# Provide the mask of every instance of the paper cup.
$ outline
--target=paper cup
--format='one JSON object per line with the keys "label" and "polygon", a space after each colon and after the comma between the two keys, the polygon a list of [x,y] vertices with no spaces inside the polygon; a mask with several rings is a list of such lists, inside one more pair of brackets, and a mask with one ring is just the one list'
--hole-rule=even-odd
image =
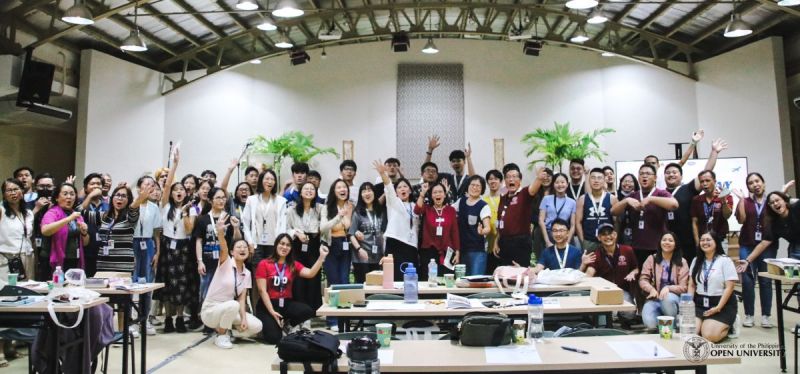
{"label": "paper cup", "polygon": [[391,338],[392,332],[392,324],[388,323],[380,323],[376,325],[376,329],[378,341],[381,348],[386,348],[390,347]]}
{"label": "paper cup", "polygon": [[329,306],[334,307],[338,307],[339,303],[339,295],[340,291],[338,290],[332,290],[328,293],[329,299],[328,297],[328,302]]}
{"label": "paper cup", "polygon": [[16,273],[8,273],[7,282],[8,285],[11,286],[15,286],[17,285],[18,277],[19,275]]}
{"label": "paper cup", "polygon": [[448,288],[453,288],[455,285],[455,275],[453,274],[445,274],[444,276],[445,286]]}
{"label": "paper cup", "polygon": [[458,279],[464,278],[466,275],[466,265],[462,264],[457,264],[459,265],[455,265],[455,269],[454,270],[455,274],[455,278]]}
{"label": "paper cup", "polygon": [[658,329],[660,337],[664,339],[672,339],[674,328],[673,329],[674,323],[674,317],[670,316],[657,316],[658,324]]}

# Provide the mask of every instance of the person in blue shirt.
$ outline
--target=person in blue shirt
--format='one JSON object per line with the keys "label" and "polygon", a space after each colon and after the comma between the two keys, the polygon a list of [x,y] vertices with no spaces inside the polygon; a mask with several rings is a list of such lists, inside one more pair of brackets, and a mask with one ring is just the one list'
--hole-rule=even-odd
{"label": "person in blue shirt", "polygon": [[589,264],[594,262],[595,254],[584,254],[581,249],[569,244],[570,239],[569,232],[569,223],[563,219],[557,218],[552,223],[551,230],[555,244],[543,250],[541,256],[538,260],[538,264],[533,269],[534,273],[538,273],[545,269],[555,270],[569,268],[585,271]]}

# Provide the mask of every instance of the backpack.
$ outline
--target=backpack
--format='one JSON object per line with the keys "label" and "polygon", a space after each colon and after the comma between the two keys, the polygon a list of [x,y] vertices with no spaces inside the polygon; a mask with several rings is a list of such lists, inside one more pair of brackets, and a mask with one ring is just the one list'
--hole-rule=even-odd
{"label": "backpack", "polygon": [[282,374],[288,371],[288,362],[299,362],[303,364],[306,373],[312,373],[311,363],[322,363],[322,373],[336,373],[338,369],[338,360],[342,353],[339,347],[340,343],[337,337],[329,333],[322,331],[311,331],[302,329],[289,334],[283,337],[277,344],[278,356],[282,361],[280,364]]}

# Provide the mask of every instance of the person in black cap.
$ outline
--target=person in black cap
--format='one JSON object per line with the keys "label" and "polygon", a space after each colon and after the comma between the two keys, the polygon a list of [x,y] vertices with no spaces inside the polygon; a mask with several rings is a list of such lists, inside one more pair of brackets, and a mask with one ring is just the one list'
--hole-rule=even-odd
{"label": "person in black cap", "polygon": [[[625,245],[621,245],[617,243],[617,235],[614,225],[609,223],[599,225],[596,231],[596,235],[601,244],[595,251],[594,261],[587,266],[586,273],[587,276],[598,276],[616,284],[619,288],[623,290],[624,300],[633,304],[633,293],[634,287],[639,271],[637,260],[632,247]],[[630,322],[635,316],[635,312],[621,312],[619,316],[623,326],[629,326]]]}

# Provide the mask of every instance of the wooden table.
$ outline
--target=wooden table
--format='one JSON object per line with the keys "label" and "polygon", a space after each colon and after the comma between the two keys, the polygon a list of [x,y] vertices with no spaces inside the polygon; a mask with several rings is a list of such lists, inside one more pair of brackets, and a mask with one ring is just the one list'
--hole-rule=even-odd
{"label": "wooden table", "polygon": [[[420,300],[419,304],[424,305],[424,309],[411,310],[397,309],[375,310],[364,307],[338,308],[331,307],[327,304],[322,305],[317,311],[317,316],[328,317],[338,317],[344,324],[345,330],[349,330],[349,321],[354,320],[379,318],[384,319],[398,319],[403,320],[408,319],[461,317],[468,313],[475,312],[497,312],[512,316],[527,316],[527,305],[522,301],[511,299],[496,299],[500,304],[511,301],[522,303],[521,304],[502,308],[492,308],[482,307],[478,308],[450,309],[446,308],[442,300]],[[595,305],[588,296],[573,296],[571,297],[545,298],[560,301],[558,306],[545,305],[544,311],[545,315],[572,315],[576,314],[597,315],[606,315],[608,323],[612,322],[610,316],[612,312],[620,312],[635,311],[636,307],[632,303],[625,302],[619,305]],[[386,301],[369,301],[367,302],[395,303],[399,306],[404,305],[403,301]],[[439,305],[433,303],[442,301]]]}
{"label": "wooden table", "polygon": [[[664,340],[655,335],[614,336],[546,339],[542,342],[534,344],[542,363],[521,364],[517,363],[487,363],[485,348],[454,345],[449,341],[433,340],[404,340],[391,342],[392,363],[380,362],[380,372],[453,372],[458,373],[505,372],[531,373],[544,371],[559,372],[617,373],[621,370],[634,372],[638,370],[651,371],[655,369],[682,370],[693,370],[697,373],[705,374],[707,365],[742,363],[740,357],[714,357],[710,355],[705,360],[698,362],[687,361],[683,353],[683,343],[680,339]],[[672,358],[622,359],[607,343],[609,342],[656,342],[672,354]],[[347,357],[343,354],[338,363],[338,370],[345,373],[349,370]],[[564,350],[562,346],[575,347],[591,353],[581,354]],[[286,366],[289,370],[303,370],[302,364],[289,362]],[[271,366],[272,370],[282,370],[281,360],[277,357]],[[321,368],[318,363],[313,366],[316,371]]]}
{"label": "wooden table", "polygon": [[[586,277],[581,282],[571,285],[553,285],[535,284],[529,286],[528,293],[547,294],[564,291],[578,291],[589,290],[593,287],[603,287],[608,286],[617,288],[615,284],[599,277]],[[427,282],[422,281],[418,283],[418,292],[420,296],[440,295],[444,295],[448,293],[461,295],[465,295],[486,292],[498,292],[497,287],[482,288],[446,287],[440,285],[436,287],[430,287]],[[403,295],[402,282],[395,282],[400,284],[400,288],[385,289],[381,286],[369,285],[364,285],[364,291],[366,295],[377,294],[390,294]]]}
{"label": "wooden table", "polygon": [[[788,310],[795,313],[800,313],[800,306],[794,307],[789,306],[790,300],[795,296],[800,295],[800,278],[788,278],[784,275],[777,275],[766,272],[758,272],[759,276],[771,279],[774,281],[777,309],[777,317],[779,345],[783,353],[779,358],[781,371],[785,373],[787,367],[785,354],[786,348],[783,311]],[[784,298],[782,294],[782,283],[787,283],[793,286]]]}
{"label": "wooden table", "polygon": [[[48,301],[44,300],[38,302],[17,306],[8,306],[0,307],[0,313],[9,313],[14,314],[18,313],[42,315],[44,323],[44,329],[48,329],[59,330],[60,329],[50,317],[48,309]],[[86,338],[90,333],[90,314],[86,311],[83,316],[83,338],[79,341],[83,346],[83,368],[82,372],[87,373],[91,372],[91,349]],[[53,341],[48,341],[49,347],[54,353],[49,359],[48,368],[55,368],[55,372],[60,372],[59,358],[59,350],[64,347],[59,344],[58,339],[50,339]],[[54,309],[55,313],[76,313],[80,310],[80,306],[68,304],[55,304]],[[106,303],[110,300],[105,297],[101,297],[81,306],[86,310]],[[8,325],[0,327],[10,327]]]}

